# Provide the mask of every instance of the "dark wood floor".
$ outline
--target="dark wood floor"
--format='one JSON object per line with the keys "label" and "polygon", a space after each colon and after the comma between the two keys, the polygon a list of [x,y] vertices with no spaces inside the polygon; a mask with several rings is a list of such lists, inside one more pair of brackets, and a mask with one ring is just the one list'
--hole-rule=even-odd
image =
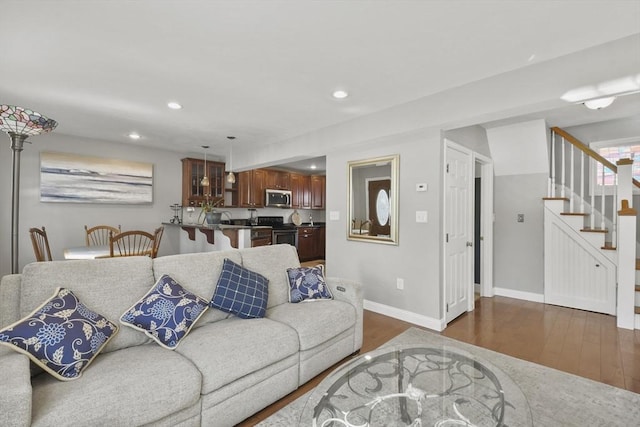
{"label": "dark wood floor", "polygon": [[[577,310],[501,297],[477,298],[475,311],[463,315],[449,324],[441,335],[455,339],[618,387],[640,393],[640,331],[631,331],[617,328],[615,317]],[[373,350],[410,327],[415,325],[365,310],[364,315],[363,353]],[[323,378],[337,366],[333,366],[292,393],[241,423],[242,427],[252,426],[266,418],[316,386]]]}

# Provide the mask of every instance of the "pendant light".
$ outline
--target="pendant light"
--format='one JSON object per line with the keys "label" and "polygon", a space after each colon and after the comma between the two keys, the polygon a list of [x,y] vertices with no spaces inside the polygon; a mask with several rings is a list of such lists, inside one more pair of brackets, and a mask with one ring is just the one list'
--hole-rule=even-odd
{"label": "pendant light", "polygon": [[228,182],[232,184],[236,182],[236,180],[235,176],[233,172],[232,163],[232,143],[235,138],[235,136],[227,136],[227,140],[228,138],[230,142],[229,161],[229,172],[227,176],[227,182]]}
{"label": "pendant light", "polygon": [[205,150],[204,153],[204,175],[200,183],[202,187],[209,187],[210,184],[209,179],[207,175],[207,154],[206,150],[210,147],[208,145],[204,145],[201,147]]}

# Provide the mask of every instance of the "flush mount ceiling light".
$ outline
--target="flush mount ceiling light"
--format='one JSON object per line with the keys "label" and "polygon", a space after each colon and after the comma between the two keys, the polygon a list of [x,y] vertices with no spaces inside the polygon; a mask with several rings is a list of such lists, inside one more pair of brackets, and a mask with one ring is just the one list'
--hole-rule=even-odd
{"label": "flush mount ceiling light", "polygon": [[232,184],[236,182],[235,174],[233,173],[232,168],[232,144],[231,144],[235,138],[235,136],[227,136],[227,138],[230,142],[229,155],[229,172],[227,176],[227,182],[228,182]]}
{"label": "flush mount ceiling light", "polygon": [[12,160],[12,222],[11,243],[12,273],[19,273],[18,264],[18,239],[19,221],[20,160],[20,156],[23,149],[23,145],[27,137],[49,132],[56,128],[58,123],[54,120],[48,118],[32,110],[21,107],[10,105],[0,105],[0,129],[8,134],[11,140]]}
{"label": "flush mount ceiling light", "polygon": [[572,103],[584,103],[587,108],[596,109],[604,108],[610,105],[614,101],[615,97],[632,94],[640,92],[640,74],[620,78],[606,81],[594,85],[584,86],[572,89],[561,96],[562,100]]}
{"label": "flush mount ceiling light", "polygon": [[169,102],[167,105],[167,107],[171,109],[176,110],[182,109],[182,105],[176,102]]}
{"label": "flush mount ceiling light", "polygon": [[347,92],[344,90],[337,90],[332,93],[332,96],[337,99],[343,99],[349,96],[348,92]]}
{"label": "flush mount ceiling light", "polygon": [[588,108],[592,110],[597,110],[605,108],[609,106],[613,103],[616,98],[617,97],[611,96],[613,97],[608,97],[588,100],[584,102],[584,105]]}
{"label": "flush mount ceiling light", "polygon": [[128,135],[130,139],[137,140],[141,138],[141,136],[137,133],[133,132]]}

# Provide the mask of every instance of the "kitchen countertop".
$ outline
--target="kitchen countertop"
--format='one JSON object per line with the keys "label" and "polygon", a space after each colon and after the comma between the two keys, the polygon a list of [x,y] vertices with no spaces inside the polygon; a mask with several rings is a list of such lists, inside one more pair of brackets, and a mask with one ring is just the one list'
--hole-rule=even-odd
{"label": "kitchen countertop", "polygon": [[184,228],[194,228],[198,229],[219,230],[228,230],[251,229],[271,229],[271,226],[256,226],[242,225],[220,224],[188,224],[184,223],[180,224],[174,223],[162,222],[163,225],[183,227]]}

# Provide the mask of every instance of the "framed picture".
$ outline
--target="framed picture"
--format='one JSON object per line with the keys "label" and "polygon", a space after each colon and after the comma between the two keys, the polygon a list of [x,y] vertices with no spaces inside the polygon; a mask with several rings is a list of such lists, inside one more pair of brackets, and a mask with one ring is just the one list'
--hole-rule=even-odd
{"label": "framed picture", "polygon": [[64,153],[42,152],[40,156],[40,202],[92,203],[129,204],[142,204],[153,203],[153,164],[123,160],[93,157]]}

